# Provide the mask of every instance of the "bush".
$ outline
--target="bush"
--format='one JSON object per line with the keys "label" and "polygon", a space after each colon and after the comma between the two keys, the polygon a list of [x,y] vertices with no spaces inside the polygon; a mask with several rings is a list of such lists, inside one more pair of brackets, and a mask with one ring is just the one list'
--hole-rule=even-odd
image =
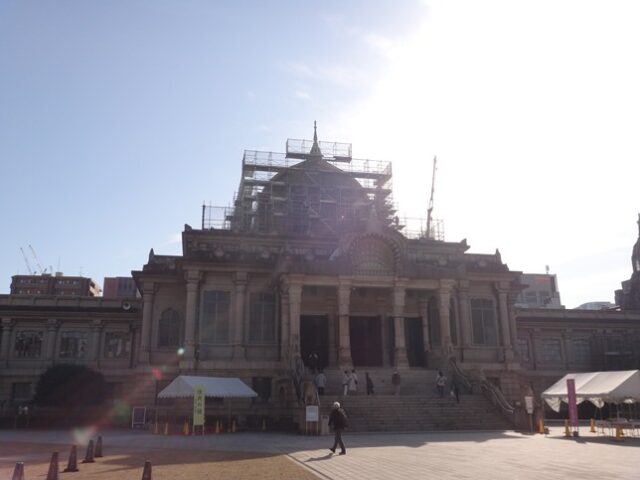
{"label": "bush", "polygon": [[102,374],[84,366],[60,364],[50,367],[40,377],[37,384],[34,402],[41,406],[62,406],[67,407],[100,405],[107,400],[108,387]]}

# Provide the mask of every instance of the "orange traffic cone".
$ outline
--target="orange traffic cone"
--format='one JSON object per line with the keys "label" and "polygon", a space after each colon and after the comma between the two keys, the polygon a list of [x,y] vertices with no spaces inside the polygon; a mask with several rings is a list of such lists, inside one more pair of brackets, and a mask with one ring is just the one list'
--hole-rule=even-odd
{"label": "orange traffic cone", "polygon": [[11,480],[24,480],[24,463],[22,462],[17,462],[15,466],[13,474]]}
{"label": "orange traffic cone", "polygon": [[86,453],[85,458],[82,462],[83,463],[93,463],[95,462],[94,457],[94,445],[93,440],[90,440],[87,449]]}
{"label": "orange traffic cone", "polygon": [[618,442],[624,441],[624,435],[622,427],[618,426],[616,426],[616,433],[614,439],[616,441],[620,441]]}
{"label": "orange traffic cone", "polygon": [[53,452],[51,458],[48,472],[45,480],[59,480],[59,471],[58,452]]}
{"label": "orange traffic cone", "polygon": [[152,466],[150,461],[145,461],[145,463],[141,480],[152,480]]}
{"label": "orange traffic cone", "polygon": [[98,436],[95,449],[95,455],[93,455],[97,458],[103,457],[103,444],[102,437]]}
{"label": "orange traffic cone", "polygon": [[78,471],[77,464],[77,446],[73,444],[69,455],[67,466],[63,472],[76,472]]}

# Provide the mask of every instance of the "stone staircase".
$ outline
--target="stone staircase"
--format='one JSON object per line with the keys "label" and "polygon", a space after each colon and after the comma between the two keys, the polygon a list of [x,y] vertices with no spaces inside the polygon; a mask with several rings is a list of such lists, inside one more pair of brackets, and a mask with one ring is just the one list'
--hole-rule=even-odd
{"label": "stone staircase", "polygon": [[321,397],[321,415],[329,415],[333,401],[339,401],[347,413],[349,420],[349,432],[385,432],[455,430],[503,430],[513,428],[490,401],[481,394],[470,394],[461,390],[459,403],[449,396],[450,382],[446,385],[444,398],[439,397],[435,384],[436,371],[417,369],[401,370],[401,392],[399,396],[393,395],[394,390],[391,381],[392,369],[367,369],[374,383],[375,395],[366,396],[365,379],[364,371],[358,371],[359,383],[356,395],[342,396],[342,372],[334,371],[324,371],[328,379],[328,386],[325,395]]}

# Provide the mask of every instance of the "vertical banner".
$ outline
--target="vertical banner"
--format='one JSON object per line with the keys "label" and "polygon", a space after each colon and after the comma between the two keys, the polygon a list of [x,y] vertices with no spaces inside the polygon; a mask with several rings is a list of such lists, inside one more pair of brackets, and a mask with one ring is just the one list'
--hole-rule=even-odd
{"label": "vertical banner", "polygon": [[201,384],[194,387],[194,396],[193,419],[193,426],[204,426],[205,420],[205,399],[204,388]]}
{"label": "vertical banner", "polygon": [[569,414],[569,426],[577,428],[578,426],[578,416],[576,395],[575,384],[575,379],[567,379],[568,410]]}

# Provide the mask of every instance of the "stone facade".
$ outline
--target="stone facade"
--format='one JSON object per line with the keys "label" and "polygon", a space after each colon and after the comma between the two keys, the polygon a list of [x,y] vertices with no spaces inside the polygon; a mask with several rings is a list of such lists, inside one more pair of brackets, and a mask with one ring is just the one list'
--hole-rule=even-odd
{"label": "stone facade", "polygon": [[466,241],[447,242],[405,233],[390,205],[387,187],[392,174],[390,163],[373,170],[368,162],[351,159],[351,147],[314,142],[289,141],[286,155],[246,152],[236,205],[219,226],[204,226],[198,230],[186,224],[182,236],[183,254],[176,256],[156,255],[152,249],[143,268],[133,272],[141,299],[66,298],[13,295],[0,297],[0,401],[6,406],[27,401],[29,390],[41,372],[54,363],[82,363],[100,370],[128,404],[155,406],[157,392],[179,374],[239,377],[259,392],[262,402],[252,410],[276,417],[294,417],[296,376],[301,374],[304,364],[334,372],[353,367],[375,371],[448,369],[452,358],[469,376],[491,380],[511,402],[521,401],[525,390],[553,381],[567,371],[617,367],[608,343],[620,338],[626,366],[638,368],[640,313],[515,309],[516,299],[522,288],[519,272],[509,270],[499,254],[471,254]]}

